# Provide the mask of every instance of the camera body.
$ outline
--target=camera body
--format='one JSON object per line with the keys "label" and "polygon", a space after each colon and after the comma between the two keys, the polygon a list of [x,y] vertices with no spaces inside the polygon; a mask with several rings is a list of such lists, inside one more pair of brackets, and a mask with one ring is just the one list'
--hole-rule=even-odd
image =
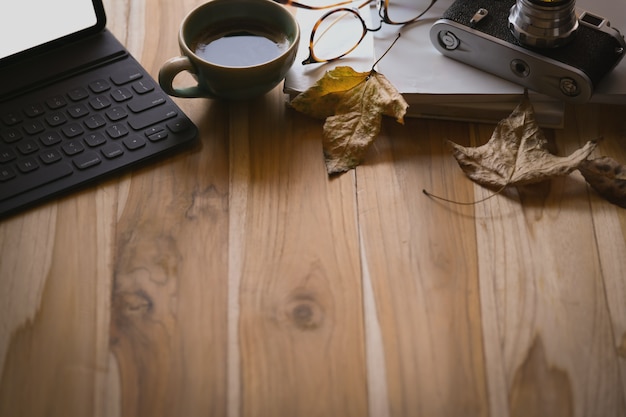
{"label": "camera body", "polygon": [[[626,46],[624,38],[617,29],[611,27],[607,20],[585,11],[577,11],[577,27],[575,32],[565,44],[547,48],[522,44],[511,28],[509,17],[517,0],[456,0],[430,29],[430,39],[434,46],[444,55],[522,85],[532,90],[570,102],[581,103],[589,101],[599,81],[618,64],[623,57]],[[541,0],[529,0],[537,3]]]}

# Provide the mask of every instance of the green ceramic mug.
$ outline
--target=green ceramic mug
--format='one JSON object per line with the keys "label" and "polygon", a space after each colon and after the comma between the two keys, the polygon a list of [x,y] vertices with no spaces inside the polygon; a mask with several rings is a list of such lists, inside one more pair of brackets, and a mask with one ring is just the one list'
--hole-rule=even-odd
{"label": "green ceramic mug", "polygon": [[[192,11],[185,17],[181,24],[178,37],[181,55],[166,61],[159,72],[159,82],[166,93],[178,97],[192,98],[196,97],[234,99],[247,99],[267,93],[281,82],[294,62],[300,37],[300,31],[297,21],[287,8],[270,0],[210,0]],[[182,87],[174,87],[174,78],[183,71],[191,73],[197,81],[197,85]]]}

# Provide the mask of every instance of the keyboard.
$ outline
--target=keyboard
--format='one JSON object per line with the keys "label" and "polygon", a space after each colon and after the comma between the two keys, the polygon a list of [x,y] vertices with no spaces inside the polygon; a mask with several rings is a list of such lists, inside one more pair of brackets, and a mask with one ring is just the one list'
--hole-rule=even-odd
{"label": "keyboard", "polygon": [[110,63],[109,71],[104,72],[99,69],[97,77],[87,72],[12,99],[8,102],[0,102],[0,217],[77,188],[191,143],[197,138],[197,128],[162,90],[150,76],[131,56],[121,61]]}

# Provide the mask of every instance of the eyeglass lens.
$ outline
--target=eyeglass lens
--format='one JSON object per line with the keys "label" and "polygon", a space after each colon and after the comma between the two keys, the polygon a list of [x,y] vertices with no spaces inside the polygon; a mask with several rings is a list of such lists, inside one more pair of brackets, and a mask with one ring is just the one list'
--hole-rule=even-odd
{"label": "eyeglass lens", "polygon": [[316,60],[325,61],[336,59],[352,51],[360,42],[367,32],[364,22],[357,11],[349,9],[337,9],[327,14],[324,18],[320,20],[312,35],[312,51]]}
{"label": "eyeglass lens", "polygon": [[404,24],[415,20],[427,11],[432,5],[435,2],[431,0],[389,0],[387,1],[381,0],[382,3],[386,3],[386,10],[388,21],[387,23],[396,24]]}
{"label": "eyeglass lens", "polygon": [[[366,34],[368,30],[364,21],[359,14],[358,9],[349,9],[344,7],[330,11],[321,18],[317,23],[312,34],[312,60],[304,63],[331,61],[342,57],[356,48]],[[433,4],[434,0],[379,0],[380,13],[387,24],[404,24],[415,20],[427,11]]]}

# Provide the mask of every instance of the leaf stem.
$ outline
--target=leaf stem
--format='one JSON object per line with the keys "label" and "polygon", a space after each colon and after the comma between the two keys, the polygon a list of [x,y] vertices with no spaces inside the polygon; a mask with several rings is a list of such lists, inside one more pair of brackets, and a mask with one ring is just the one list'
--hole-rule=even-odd
{"label": "leaf stem", "polygon": [[372,66],[371,71],[374,71],[375,66],[382,60],[396,43],[399,39],[401,37],[401,33],[399,31],[397,35],[397,36],[391,44],[379,59],[377,61],[376,60]]}
{"label": "leaf stem", "polygon": [[435,195],[424,189],[422,191],[426,196],[434,199],[446,202],[452,204],[468,206],[475,205],[479,204],[488,200],[500,194],[509,184],[504,184],[501,188],[497,190],[492,194],[482,199],[470,202],[462,202],[456,201]]}

